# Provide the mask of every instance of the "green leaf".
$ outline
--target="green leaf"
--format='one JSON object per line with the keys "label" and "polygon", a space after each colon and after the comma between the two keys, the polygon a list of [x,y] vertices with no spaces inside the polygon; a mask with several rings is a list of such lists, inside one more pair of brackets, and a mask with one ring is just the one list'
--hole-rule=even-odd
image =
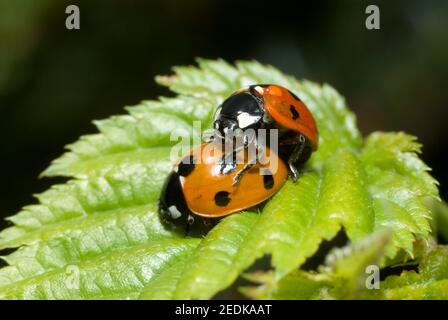
{"label": "green leaf", "polygon": [[[145,299],[149,298],[162,299],[180,299],[192,296],[199,299],[204,299],[210,297],[219,290],[224,288],[232,283],[239,273],[239,269],[231,270],[238,248],[242,246],[258,218],[257,214],[247,212],[231,216],[216,226],[201,243],[194,254],[190,257],[188,263],[183,263],[180,265],[176,265],[174,270],[168,270],[157,279],[156,283],[152,283],[146,288],[141,297]],[[163,293],[159,293],[159,288],[163,288]],[[212,275],[220,275],[218,278]]]}
{"label": "green leaf", "polygon": [[381,283],[381,291],[372,293],[368,298],[383,299],[444,299],[448,299],[448,246],[438,246],[423,257],[418,273],[414,271],[405,271],[399,276],[391,276]]}
{"label": "green leaf", "polygon": [[308,272],[300,270],[295,270],[278,281],[272,272],[257,272],[245,275],[248,280],[260,284],[256,287],[243,287],[239,289],[247,296],[254,299],[354,299],[362,297],[366,290],[365,285],[367,276],[365,272],[367,266],[372,265],[378,265],[383,257],[385,248],[390,238],[390,232],[384,231],[370,236],[355,244],[335,249],[327,255],[325,265],[320,267],[320,272]]}
{"label": "green leaf", "polygon": [[372,272],[365,268],[370,265],[378,265],[384,253],[384,249],[390,235],[386,232],[369,237],[355,245],[335,250],[327,256],[326,266],[320,268],[320,272],[309,272],[298,270],[292,272],[280,280],[276,280],[273,272],[258,272],[249,274],[244,277],[260,285],[253,287],[244,287],[240,289],[246,296],[255,299],[448,299],[448,246],[438,246],[428,251],[423,255],[418,273],[414,271],[404,271],[398,276],[390,276],[379,283],[379,289],[367,288],[366,281],[370,282],[368,277]]}
{"label": "green leaf", "polygon": [[445,240],[445,243],[448,242],[448,206],[446,202],[437,201],[433,199],[429,198],[425,202],[430,209],[432,213],[432,226],[433,232],[435,237],[439,236]]}
{"label": "green leaf", "polygon": [[[416,155],[421,149],[414,138],[403,133],[373,133],[363,142],[352,113],[347,109],[344,99],[332,87],[299,80],[282,73],[273,67],[244,61],[231,65],[221,60],[199,60],[199,67],[176,67],[174,75],[157,77],[157,81],[177,93],[176,97],[143,102],[137,106],[127,107],[128,114],[94,122],[100,132],[81,137],[78,141],[67,146],[68,151],[52,163],[42,176],[65,176],[71,179],[37,196],[39,203],[24,207],[22,211],[8,219],[15,225],[0,232],[0,248],[20,248],[3,259],[10,265],[0,270],[0,296],[30,298],[171,298],[181,299],[209,298],[228,287],[259,257],[270,253],[276,281],[284,277],[315,253],[323,240],[333,238],[342,227],[352,242],[356,243],[378,231],[390,230],[391,239],[385,249],[387,259],[381,263],[399,259],[404,260],[417,255],[412,246],[417,238],[424,243],[429,239],[429,211],[422,201],[428,198],[438,199],[438,191],[434,179],[427,174],[428,168]],[[259,213],[247,212],[226,217],[203,239],[182,238],[163,228],[157,214],[157,199],[171,165],[170,156],[180,145],[200,143],[200,133],[193,123],[200,120],[202,130],[210,128],[214,110],[227,96],[240,87],[255,83],[275,83],[285,86],[297,94],[313,112],[319,128],[319,147],[303,170],[297,183],[287,182]],[[108,282],[107,290],[91,290],[88,282],[77,291],[65,291],[61,284],[66,276],[65,268],[72,265],[80,266],[86,281],[103,277],[106,268],[118,266],[141,280],[138,285],[127,286],[117,280]],[[164,253],[169,260],[159,259]],[[142,259],[139,249],[145,251]]]}
{"label": "green leaf", "polygon": [[[0,299],[90,299],[94,298],[111,299],[118,298],[123,299],[136,298],[147,283],[160,272],[187,256],[200,240],[190,239],[183,240],[166,240],[146,245],[134,246],[129,249],[116,251],[75,264],[69,264],[65,268],[52,272],[43,273],[37,276],[29,277],[19,282],[15,282],[1,286]],[[10,274],[17,270],[8,270]]]}

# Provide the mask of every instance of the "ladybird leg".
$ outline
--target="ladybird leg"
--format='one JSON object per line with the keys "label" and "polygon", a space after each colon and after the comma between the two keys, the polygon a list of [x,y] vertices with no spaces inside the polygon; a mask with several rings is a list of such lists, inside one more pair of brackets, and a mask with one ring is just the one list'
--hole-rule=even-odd
{"label": "ladybird leg", "polygon": [[243,174],[255,165],[256,161],[257,160],[251,160],[250,162],[246,163],[244,167],[239,171],[238,172],[233,179],[233,181],[232,186],[236,186],[240,181],[242,177]]}
{"label": "ladybird leg", "polygon": [[294,149],[290,156],[288,160],[288,164],[291,172],[292,181],[297,182],[299,173],[295,165],[295,164],[300,157],[303,152],[305,145],[306,140],[304,136],[301,133],[299,136],[299,142]]}
{"label": "ladybird leg", "polygon": [[[234,167],[235,167],[236,163],[237,154],[243,150],[251,143],[255,140],[255,144],[256,142],[256,137],[254,133],[252,132],[244,132],[242,137],[243,139],[243,144],[240,144],[233,148],[232,152],[231,152],[224,154],[221,160],[221,171],[220,169],[221,174],[224,173],[225,168],[230,164]],[[240,135],[237,136],[240,137]],[[214,137],[211,138],[214,139]]]}
{"label": "ladybird leg", "polygon": [[223,175],[226,169],[227,165],[232,164],[234,161],[235,163],[234,156],[234,152],[231,152],[233,153],[223,155],[220,161],[220,173]]}
{"label": "ladybird leg", "polygon": [[263,156],[264,152],[264,147],[258,144],[257,145],[257,155],[247,163],[244,166],[235,176],[233,179],[233,181],[232,186],[236,186],[238,184],[241,179],[243,174],[255,165],[258,160],[259,159]]}
{"label": "ladybird leg", "polygon": [[289,168],[291,172],[291,176],[294,183],[296,183],[298,179],[298,174],[299,176],[298,170],[295,165],[294,165],[290,163],[289,164]]}
{"label": "ladybird leg", "polygon": [[255,132],[249,130],[244,133],[243,140],[244,146],[246,146],[246,147],[250,144],[255,143],[257,146],[257,137]]}
{"label": "ladybird leg", "polygon": [[186,230],[185,236],[188,236],[190,232],[191,227],[193,224],[195,219],[194,218],[192,214],[190,212],[187,217],[187,221],[185,230]]}
{"label": "ladybird leg", "polygon": [[240,181],[244,173],[250,169],[255,165],[257,161],[254,159],[244,165],[244,167],[239,171],[238,172],[233,179],[233,181],[232,186],[236,186]]}
{"label": "ladybird leg", "polygon": [[[220,173],[223,174],[225,173],[226,169],[230,170],[229,172],[233,171],[236,167],[236,163],[237,153],[244,149],[246,147],[244,146],[240,146],[236,148],[231,152],[222,156],[221,162]],[[232,165],[229,167],[227,166]]]}

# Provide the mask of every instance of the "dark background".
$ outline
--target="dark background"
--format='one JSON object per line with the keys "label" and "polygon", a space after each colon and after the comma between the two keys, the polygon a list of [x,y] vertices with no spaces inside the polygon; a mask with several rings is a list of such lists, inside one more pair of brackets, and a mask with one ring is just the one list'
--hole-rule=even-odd
{"label": "dark background", "polygon": [[[96,132],[90,121],[123,112],[123,106],[136,104],[141,100],[170,94],[167,89],[157,86],[153,80],[154,75],[170,73],[171,65],[194,64],[194,58],[254,59],[271,64],[300,78],[329,83],[346,96],[349,106],[356,112],[363,135],[375,130],[404,130],[419,137],[424,146],[423,159],[434,169],[433,174],[441,183],[442,196],[446,194],[448,183],[446,164],[448,159],[448,101],[447,96],[448,70],[448,0],[417,1],[295,1],[291,3],[280,1],[229,1],[196,0],[124,1],[0,0],[0,152],[1,184],[0,189],[1,217],[13,214],[26,204],[34,202],[31,194],[41,192],[58,180],[36,178],[61,152],[65,144],[75,141],[81,134]],[[378,4],[381,11],[381,31],[370,31],[365,28],[365,9],[368,4]],[[81,30],[65,30],[65,6],[77,3],[81,12]]]}

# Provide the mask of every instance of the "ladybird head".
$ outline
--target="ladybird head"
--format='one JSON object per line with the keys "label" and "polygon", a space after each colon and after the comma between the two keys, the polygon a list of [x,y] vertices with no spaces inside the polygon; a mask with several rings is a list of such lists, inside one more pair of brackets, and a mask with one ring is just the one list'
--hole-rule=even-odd
{"label": "ladybird head", "polygon": [[239,90],[223,102],[218,108],[215,113],[214,120],[214,126],[217,136],[224,138],[230,135],[239,129],[243,131],[250,128],[257,129],[262,123],[264,111],[259,99],[258,99],[247,90]]}

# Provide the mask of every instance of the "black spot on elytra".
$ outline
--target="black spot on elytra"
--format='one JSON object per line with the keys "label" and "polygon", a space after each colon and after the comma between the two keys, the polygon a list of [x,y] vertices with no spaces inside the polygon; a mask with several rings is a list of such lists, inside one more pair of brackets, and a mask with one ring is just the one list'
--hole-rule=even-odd
{"label": "black spot on elytra", "polygon": [[230,201],[231,200],[229,197],[229,192],[225,191],[221,191],[217,193],[216,192],[214,199],[217,206],[225,207]]}
{"label": "black spot on elytra", "polygon": [[194,162],[194,158],[191,154],[190,156],[187,156],[179,163],[178,168],[178,174],[181,176],[185,177],[189,175],[194,170],[195,166]]}
{"label": "black spot on elytra", "polygon": [[292,92],[288,90],[288,91],[295,100],[300,101],[302,100],[296,95]]}
{"label": "black spot on elytra", "polygon": [[274,180],[273,176],[271,172],[268,172],[268,174],[263,175],[263,181],[264,187],[265,189],[269,189],[273,188],[274,184]]}
{"label": "black spot on elytra", "polygon": [[297,120],[296,119],[300,118],[300,115],[296,109],[293,105],[290,105],[290,109],[292,116],[293,120]]}

